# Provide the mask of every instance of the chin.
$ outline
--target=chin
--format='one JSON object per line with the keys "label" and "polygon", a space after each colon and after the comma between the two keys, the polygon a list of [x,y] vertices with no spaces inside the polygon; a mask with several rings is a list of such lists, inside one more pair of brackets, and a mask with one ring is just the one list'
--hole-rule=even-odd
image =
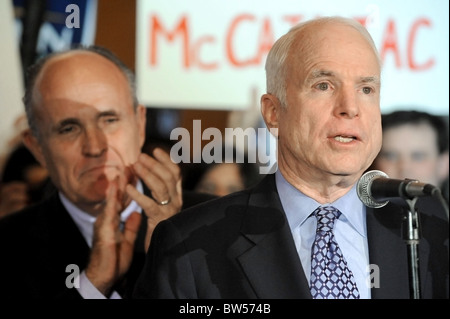
{"label": "chin", "polygon": [[78,196],[79,200],[85,203],[88,203],[92,205],[100,204],[104,203],[104,202],[106,198],[106,194],[104,193],[96,193],[90,192],[92,193],[84,193],[79,195],[81,196]]}
{"label": "chin", "polygon": [[85,202],[92,203],[99,203],[103,202],[106,198],[107,197],[108,183],[94,183],[87,186],[81,186],[78,193],[78,198]]}

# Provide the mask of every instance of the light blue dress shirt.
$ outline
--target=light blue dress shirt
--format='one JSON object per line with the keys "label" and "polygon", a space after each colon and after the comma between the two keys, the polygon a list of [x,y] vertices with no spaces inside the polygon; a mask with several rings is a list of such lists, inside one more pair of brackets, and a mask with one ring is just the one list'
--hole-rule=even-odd
{"label": "light blue dress shirt", "polygon": [[366,226],[366,212],[365,207],[359,199],[357,195],[355,186],[346,194],[334,202],[321,205],[311,198],[305,195],[289,183],[283,176],[278,169],[275,175],[276,179],[276,185],[294,240],[301,263],[308,282],[310,281],[311,261],[311,250],[315,237],[317,221],[315,216],[310,214],[319,206],[334,206],[342,213],[340,217],[335,223],[334,231],[335,237],[347,262],[348,266],[353,273],[360,295],[360,299],[370,299],[370,284],[368,280],[370,273]]}

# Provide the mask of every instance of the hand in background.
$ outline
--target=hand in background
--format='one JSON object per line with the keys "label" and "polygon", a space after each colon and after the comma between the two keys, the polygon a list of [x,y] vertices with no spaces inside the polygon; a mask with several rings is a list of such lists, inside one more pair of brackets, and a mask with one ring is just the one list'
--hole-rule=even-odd
{"label": "hand in background", "polygon": [[0,218],[1,218],[17,211],[27,206],[29,202],[28,188],[26,182],[14,181],[0,185]]}
{"label": "hand in background", "polygon": [[150,244],[151,236],[155,227],[159,222],[172,216],[180,211],[182,206],[182,186],[181,171],[178,165],[172,162],[168,153],[160,149],[156,148],[153,153],[153,157],[143,153],[139,156],[137,163],[133,165],[134,173],[142,180],[151,191],[153,199],[139,192],[131,185],[127,185],[126,193],[142,207],[147,217],[147,230],[145,248],[147,250]]}

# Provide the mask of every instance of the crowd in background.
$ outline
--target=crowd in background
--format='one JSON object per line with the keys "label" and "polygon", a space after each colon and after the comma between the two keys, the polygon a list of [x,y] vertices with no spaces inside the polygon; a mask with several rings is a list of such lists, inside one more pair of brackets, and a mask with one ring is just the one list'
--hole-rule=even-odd
{"label": "crowd in background", "polygon": [[[440,188],[445,199],[449,200],[449,162],[448,119],[443,117],[420,111],[412,110],[399,110],[383,115],[383,147],[371,168],[383,171],[391,178],[400,179],[408,178],[435,185]],[[0,218],[19,210],[30,204],[34,204],[52,192],[53,188],[49,180],[47,170],[40,165],[18,137],[12,146],[0,175]],[[233,147],[233,163],[225,163],[225,145],[221,150],[223,157],[221,163],[179,163],[183,173],[183,187],[187,190],[206,193],[221,196],[253,186],[261,179],[257,163],[249,163],[247,155],[243,161],[237,161],[239,150]],[[157,146],[169,153],[174,142],[167,138],[148,135],[142,151],[150,155]],[[147,132],[155,132],[149,128]]]}

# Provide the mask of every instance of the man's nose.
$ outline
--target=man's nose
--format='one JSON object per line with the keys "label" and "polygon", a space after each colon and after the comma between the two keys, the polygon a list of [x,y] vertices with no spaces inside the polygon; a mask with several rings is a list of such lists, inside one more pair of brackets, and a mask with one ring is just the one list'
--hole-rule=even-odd
{"label": "man's nose", "polygon": [[106,151],[108,145],[106,136],[103,131],[99,128],[95,127],[96,128],[87,128],[84,133],[83,150],[83,154],[87,156],[96,157],[103,155]]}
{"label": "man's nose", "polygon": [[397,162],[397,171],[399,172],[399,176],[398,178],[402,179],[407,178],[411,178],[412,176],[411,177],[412,170],[411,161],[404,157],[400,157]]}
{"label": "man's nose", "polygon": [[335,115],[339,117],[352,118],[358,116],[360,111],[356,93],[352,88],[343,88],[339,93],[337,98],[335,111]]}

